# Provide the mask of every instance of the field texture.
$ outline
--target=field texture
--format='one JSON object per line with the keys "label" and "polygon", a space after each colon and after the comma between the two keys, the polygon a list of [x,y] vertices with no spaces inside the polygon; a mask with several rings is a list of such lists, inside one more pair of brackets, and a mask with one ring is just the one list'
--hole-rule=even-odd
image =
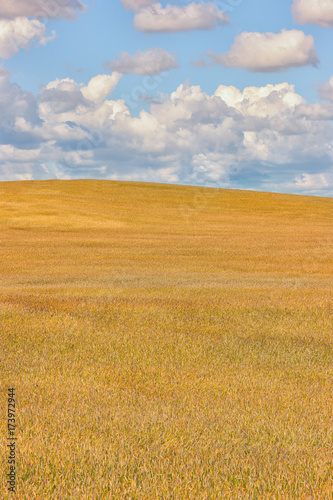
{"label": "field texture", "polygon": [[1,459],[0,498],[13,498],[7,491],[7,387],[16,388],[17,412],[17,500],[80,499],[201,500],[216,499],[333,499],[333,199],[188,187],[89,180],[0,183],[0,301]]}

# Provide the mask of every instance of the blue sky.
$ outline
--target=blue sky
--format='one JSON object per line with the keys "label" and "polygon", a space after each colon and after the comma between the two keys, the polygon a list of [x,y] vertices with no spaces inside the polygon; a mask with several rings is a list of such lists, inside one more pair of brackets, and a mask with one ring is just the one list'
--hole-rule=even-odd
{"label": "blue sky", "polygon": [[162,182],[333,196],[333,73],[331,49],[333,38],[333,0],[221,0],[211,1],[97,0],[3,0],[0,9],[0,180],[92,178]]}

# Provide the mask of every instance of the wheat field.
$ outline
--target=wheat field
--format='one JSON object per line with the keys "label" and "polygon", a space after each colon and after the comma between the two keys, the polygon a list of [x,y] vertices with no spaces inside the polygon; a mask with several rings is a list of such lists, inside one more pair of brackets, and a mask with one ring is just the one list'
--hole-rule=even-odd
{"label": "wheat field", "polygon": [[0,497],[6,499],[14,497],[7,489],[7,389],[15,387],[17,407],[17,500],[80,499],[201,500],[216,499],[333,499],[333,199],[325,198],[158,184],[86,180],[82,181],[33,181],[0,183],[1,274],[0,279],[1,460]]}

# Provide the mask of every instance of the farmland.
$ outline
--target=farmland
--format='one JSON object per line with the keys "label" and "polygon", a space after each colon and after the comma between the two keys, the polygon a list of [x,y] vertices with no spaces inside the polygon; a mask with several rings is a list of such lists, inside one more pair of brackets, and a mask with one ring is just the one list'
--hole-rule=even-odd
{"label": "farmland", "polygon": [[[86,180],[82,181],[33,181],[0,183],[0,285],[1,397],[0,436],[2,451],[7,445],[6,397],[9,386],[17,390],[17,499],[101,499],[180,500],[191,499],[333,499],[333,199],[291,195],[156,184]],[[0,497],[11,498],[6,485],[7,451],[1,454]]]}

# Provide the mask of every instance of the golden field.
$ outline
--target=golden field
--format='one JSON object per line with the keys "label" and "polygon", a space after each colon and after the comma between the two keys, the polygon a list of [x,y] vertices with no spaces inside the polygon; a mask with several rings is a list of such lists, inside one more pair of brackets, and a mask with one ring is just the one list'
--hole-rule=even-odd
{"label": "golden field", "polygon": [[86,180],[82,181],[0,182],[1,272],[0,276],[1,466],[0,498],[14,498],[6,491],[7,455],[7,387],[16,388],[17,414],[17,500],[80,499],[201,500],[216,499],[333,499],[333,199],[170,185]]}

